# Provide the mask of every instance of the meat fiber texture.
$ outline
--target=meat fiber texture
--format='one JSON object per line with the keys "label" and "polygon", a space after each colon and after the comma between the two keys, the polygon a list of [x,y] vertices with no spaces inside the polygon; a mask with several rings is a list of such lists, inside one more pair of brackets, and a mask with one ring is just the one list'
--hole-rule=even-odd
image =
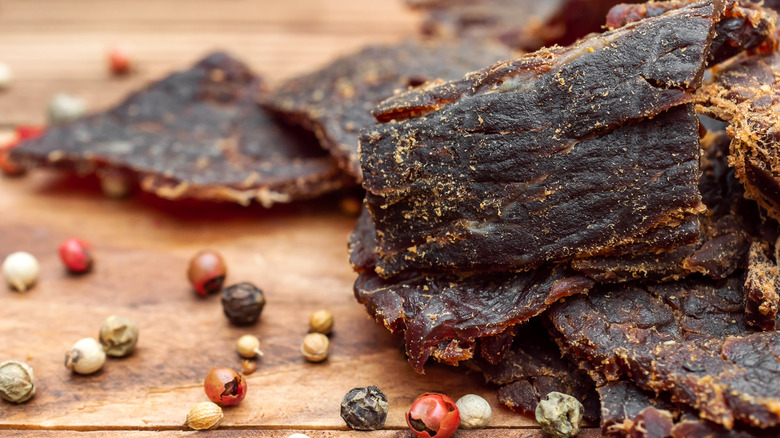
{"label": "meat fiber texture", "polygon": [[64,125],[48,129],[43,136],[23,143],[11,152],[11,159],[28,167],[40,165],[70,169],[80,172],[114,172],[139,181],[141,188],[168,199],[190,198],[229,201],[245,204],[255,200],[265,205],[314,197],[354,183],[353,179],[343,174],[335,161],[321,148],[313,137],[285,128],[253,101],[262,81],[245,64],[225,53],[213,53],[185,71],[175,73],[133,94],[114,108]]}

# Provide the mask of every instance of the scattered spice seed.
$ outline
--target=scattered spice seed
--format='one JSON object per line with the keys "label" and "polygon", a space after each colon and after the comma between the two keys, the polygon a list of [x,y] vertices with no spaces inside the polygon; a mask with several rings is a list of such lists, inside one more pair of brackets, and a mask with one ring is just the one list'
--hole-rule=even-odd
{"label": "scattered spice seed", "polygon": [[221,300],[224,313],[230,322],[239,326],[244,326],[253,324],[258,320],[266,302],[263,292],[253,284],[248,282],[242,282],[223,289]]}
{"label": "scattered spice seed", "polygon": [[256,371],[258,366],[256,361],[247,359],[243,359],[241,363],[242,367],[242,374],[246,375],[247,376],[252,374]]}
{"label": "scattered spice seed", "polygon": [[9,88],[13,80],[13,76],[11,68],[6,64],[0,62],[0,90],[5,90]]}
{"label": "scattered spice seed", "polygon": [[237,350],[240,356],[244,358],[250,359],[254,358],[258,356],[262,357],[264,354],[260,349],[260,343],[259,339],[255,336],[247,334],[240,337],[237,342]]}
{"label": "scattered spice seed", "polygon": [[327,310],[319,310],[314,312],[310,318],[309,324],[310,326],[310,332],[319,333],[327,335],[331,333],[333,325],[333,317],[332,313]]}
{"label": "scattered spice seed", "polygon": [[450,438],[457,429],[460,423],[460,417],[458,408],[452,399],[443,394],[433,393],[424,393],[415,400],[410,409],[406,414],[406,420],[409,427],[418,438]]}
{"label": "scattered spice seed", "polygon": [[384,393],[375,386],[353,388],[345,395],[341,403],[340,414],[342,418],[351,429],[364,431],[377,430],[383,428],[387,417],[388,409],[388,400]]}
{"label": "scattered spice seed", "polygon": [[198,294],[203,295],[213,294],[222,290],[227,271],[226,265],[221,255],[217,252],[213,250],[203,250],[196,254],[190,261],[187,273],[188,278],[194,289]]}
{"label": "scattered spice seed", "polygon": [[40,266],[37,260],[32,254],[21,251],[9,254],[5,259],[1,268],[3,276],[8,284],[17,291],[24,292],[34,285],[37,280],[40,270]]}
{"label": "scattered spice seed", "polygon": [[212,369],[207,375],[204,382],[204,389],[210,400],[222,406],[234,406],[239,404],[245,398],[247,391],[247,385],[245,379],[237,372],[231,368],[223,367],[218,367]]}
{"label": "scattered spice seed", "polygon": [[48,125],[55,126],[71,122],[83,116],[87,113],[87,104],[83,99],[63,93],[61,93],[54,96],[50,102],[48,108],[47,113]]}
{"label": "scattered spice seed", "polygon": [[211,402],[202,402],[195,405],[188,414],[186,419],[186,423],[188,427],[194,430],[208,430],[217,429],[223,418],[223,412],[220,406]]}
{"label": "scattered spice seed", "polygon": [[584,409],[582,404],[574,397],[558,392],[549,392],[545,398],[540,401],[535,410],[535,416],[540,425],[543,432],[547,435],[556,438],[569,438],[574,437],[579,434]]}
{"label": "scattered spice seed", "polygon": [[91,252],[92,246],[87,242],[77,238],[69,238],[60,245],[58,252],[60,259],[68,271],[75,274],[85,273],[91,270],[93,263],[92,253]]}
{"label": "scattered spice seed", "polygon": [[22,403],[30,399],[35,393],[36,389],[34,383],[33,371],[31,367],[25,363],[16,361],[5,361],[0,364],[0,398],[13,403]]}
{"label": "scattered spice seed", "polygon": [[75,343],[66,354],[65,361],[65,366],[69,369],[79,374],[91,374],[101,369],[106,359],[106,354],[101,344],[93,338],[84,338]]}
{"label": "scattered spice seed", "polygon": [[98,177],[100,182],[100,186],[103,193],[107,198],[117,200],[126,198],[131,194],[133,187],[133,181],[127,176],[115,171],[107,171],[103,172],[99,172]]}
{"label": "scattered spice seed", "polygon": [[469,394],[459,398],[455,405],[459,408],[460,419],[460,426],[466,429],[470,429],[483,428],[487,426],[491,420],[492,416],[492,410],[489,403],[483,398],[475,394]]}
{"label": "scattered spice seed", "polygon": [[328,337],[320,333],[310,333],[305,336],[301,349],[302,355],[310,362],[319,362],[323,361],[327,358],[329,351],[329,342]]}
{"label": "scattered spice seed", "polygon": [[120,44],[110,48],[108,52],[108,63],[111,73],[118,76],[127,74],[133,69],[133,60],[131,56],[131,51],[128,46]]}
{"label": "scattered spice seed", "polygon": [[138,341],[139,331],[137,324],[132,320],[123,316],[112,315],[107,318],[101,326],[99,333],[99,339],[105,350],[107,355],[113,357],[122,357],[130,355],[134,350]]}

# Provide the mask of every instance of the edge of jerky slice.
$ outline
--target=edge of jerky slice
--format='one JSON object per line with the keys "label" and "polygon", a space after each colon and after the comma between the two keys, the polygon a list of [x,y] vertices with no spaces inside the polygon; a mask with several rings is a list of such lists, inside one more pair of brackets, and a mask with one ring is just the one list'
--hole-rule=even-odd
{"label": "edge of jerky slice", "polygon": [[129,96],[115,107],[61,126],[52,127],[41,137],[25,142],[11,152],[12,159],[27,166],[51,166],[80,172],[118,172],[139,180],[141,188],[168,199],[191,198],[231,201],[245,204],[255,199],[267,207],[275,203],[312,198],[354,182],[339,170],[336,162],[321,149],[313,137],[284,128],[253,101],[260,80],[245,64],[223,52],[216,52],[199,61],[190,69],[174,73]]}
{"label": "edge of jerky slice", "polygon": [[314,132],[322,145],[336,158],[342,168],[360,181],[362,177],[358,155],[359,130],[376,122],[369,111],[376,105],[396,92],[440,78],[448,80],[460,78],[466,73],[499,61],[514,58],[514,52],[498,44],[482,40],[452,41],[423,41],[410,39],[393,45],[370,45],[354,53],[338,58],[314,72],[287,80],[269,94],[261,94],[258,99],[264,107],[282,115],[291,122]]}
{"label": "edge of jerky slice", "polygon": [[373,111],[380,124],[362,130],[361,159],[368,204],[377,229],[378,273],[387,278],[407,269],[526,269],[553,261],[602,254],[633,241],[654,228],[673,225],[703,210],[697,186],[699,149],[698,123],[689,105],[690,91],[700,84],[714,27],[724,4],[705,1],[578,42],[573,47],[548,49],[468,75],[465,79],[443,84],[432,84],[389,98]]}

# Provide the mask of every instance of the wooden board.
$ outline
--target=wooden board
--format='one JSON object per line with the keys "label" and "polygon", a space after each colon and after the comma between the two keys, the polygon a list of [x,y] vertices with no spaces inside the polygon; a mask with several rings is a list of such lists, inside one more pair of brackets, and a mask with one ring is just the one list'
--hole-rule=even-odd
{"label": "wooden board", "polygon": [[[165,201],[143,193],[124,201],[110,201],[100,194],[96,180],[40,171],[23,178],[0,178],[0,259],[17,249],[33,252],[43,266],[39,283],[25,295],[0,287],[0,360],[24,360],[34,368],[39,393],[23,406],[0,402],[0,435],[13,437],[136,436],[178,437],[188,435],[182,423],[193,404],[206,400],[202,387],[203,376],[214,366],[240,367],[233,343],[243,332],[260,336],[266,356],[248,380],[248,397],[239,407],[226,409],[222,429],[209,434],[218,437],[248,436],[281,437],[300,430],[314,437],[409,436],[402,414],[419,392],[442,391],[456,398],[467,393],[479,393],[491,402],[495,414],[490,430],[458,432],[460,437],[541,436],[534,421],[499,407],[493,387],[484,384],[481,377],[461,369],[433,366],[424,377],[412,372],[401,353],[400,342],[369,318],[352,296],[353,275],[347,261],[346,239],[356,219],[338,210],[339,194],[313,202],[264,209],[223,204]],[[0,62],[9,63],[17,77],[11,89],[0,94],[0,126],[43,123],[46,104],[54,93],[67,92],[87,98],[93,110],[103,109],[143,84],[173,70],[183,68],[214,47],[230,49],[274,81],[311,69],[370,42],[393,42],[413,33],[419,19],[395,0],[287,0],[283,2],[236,0],[151,0],[117,1],[4,0],[0,6]],[[206,246],[220,250],[229,265],[228,282],[251,281],[264,289],[268,301],[261,322],[249,329],[229,326],[216,296],[200,299],[190,289],[184,276],[189,257]],[[92,376],[72,375],[63,365],[64,354],[77,339],[96,336],[101,322],[112,313],[136,319],[141,332],[138,350],[129,359],[109,360],[102,371]],[[386,431],[359,433],[347,431],[338,411],[340,399],[350,388],[372,384],[380,387],[391,399]],[[307,364],[298,351],[311,313],[321,307],[333,311],[336,320],[330,358],[322,364]],[[55,254],[59,242],[75,235],[95,244],[96,268],[90,275],[75,277],[66,274]],[[116,42],[131,44],[138,61],[138,70],[127,78],[111,78],[105,65],[105,49]],[[592,428],[583,436],[598,436]]]}

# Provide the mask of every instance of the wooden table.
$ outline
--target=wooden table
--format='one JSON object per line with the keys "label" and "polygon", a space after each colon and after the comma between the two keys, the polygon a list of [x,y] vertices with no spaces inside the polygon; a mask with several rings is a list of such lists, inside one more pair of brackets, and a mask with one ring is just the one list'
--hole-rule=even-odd
{"label": "wooden table", "polygon": [[[42,265],[39,283],[24,295],[0,287],[0,360],[24,360],[34,368],[38,392],[30,402],[20,405],[0,402],[0,436],[55,437],[116,435],[126,437],[187,435],[184,418],[194,403],[207,400],[201,383],[212,366],[241,367],[233,343],[243,332],[260,336],[266,354],[248,380],[248,396],[240,406],[227,409],[221,429],[203,435],[284,437],[298,430],[313,436],[409,437],[402,414],[419,393],[438,390],[456,398],[468,393],[480,394],[492,403],[494,415],[490,430],[457,432],[462,437],[509,436],[541,436],[533,420],[499,407],[494,390],[480,376],[455,367],[431,366],[423,377],[412,372],[399,350],[400,342],[369,318],[352,297],[353,274],[347,261],[346,239],[356,219],[338,209],[339,194],[316,201],[269,209],[197,202],[168,202],[143,193],[121,202],[103,198],[95,180],[38,170],[23,178],[0,178],[0,258],[17,249],[34,253]],[[17,77],[11,89],[0,94],[0,127],[44,123],[45,106],[53,94],[64,91],[87,99],[95,111],[109,106],[131,90],[174,69],[183,68],[211,49],[224,48],[236,53],[273,82],[306,71],[371,42],[392,42],[414,33],[419,19],[397,0],[297,0],[271,1],[225,0],[145,0],[121,1],[1,0],[0,5],[0,61],[9,64]],[[250,280],[264,289],[268,303],[258,325],[248,328],[231,327],[223,315],[218,297],[197,298],[184,278],[188,259],[205,246],[221,250],[229,266],[228,283]],[[141,331],[138,351],[127,359],[109,360],[99,373],[89,376],[72,375],[63,365],[64,354],[77,339],[96,336],[101,322],[112,313],[136,319]],[[339,415],[339,401],[350,388],[372,384],[380,387],[391,400],[386,430],[368,433],[349,432]],[[336,320],[329,360],[318,365],[305,362],[298,351],[311,313],[321,307],[332,310]],[[55,253],[59,242],[74,235],[94,243],[97,262],[93,273],[75,278],[65,273]],[[139,69],[128,77],[114,78],[107,72],[105,50],[115,42],[131,45]],[[593,428],[582,435],[598,436]]]}

